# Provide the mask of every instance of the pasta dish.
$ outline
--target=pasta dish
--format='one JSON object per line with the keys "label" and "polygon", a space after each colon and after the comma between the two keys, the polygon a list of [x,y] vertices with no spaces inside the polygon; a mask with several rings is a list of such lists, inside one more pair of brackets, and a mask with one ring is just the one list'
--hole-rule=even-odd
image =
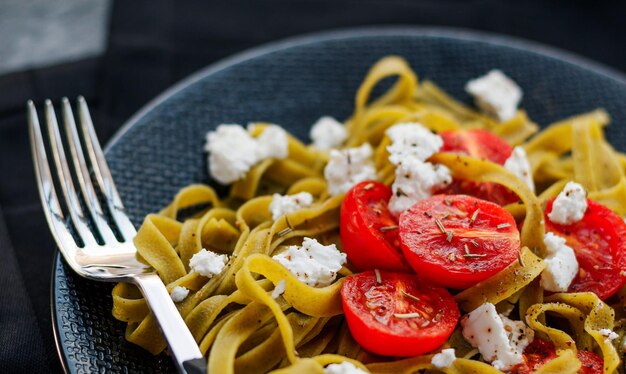
{"label": "pasta dish", "polygon": [[[141,259],[156,269],[207,360],[210,373],[413,373],[418,371],[456,373],[622,373],[621,360],[625,349],[626,241],[626,156],[614,150],[603,135],[610,116],[600,109],[555,122],[541,130],[518,105],[523,94],[515,82],[497,69],[466,83],[466,90],[474,97],[478,110],[455,100],[431,81],[420,81],[404,59],[391,55],[378,61],[370,70],[356,93],[354,113],[343,122],[324,116],[311,128],[312,144],[306,144],[275,124],[221,125],[206,135],[210,175],[216,183],[230,186],[227,196],[219,196],[211,186],[199,184],[184,187],[162,211],[147,215],[134,241]],[[156,355],[166,350],[166,343],[138,288],[122,282],[113,289],[113,316],[127,324],[126,339]]]}

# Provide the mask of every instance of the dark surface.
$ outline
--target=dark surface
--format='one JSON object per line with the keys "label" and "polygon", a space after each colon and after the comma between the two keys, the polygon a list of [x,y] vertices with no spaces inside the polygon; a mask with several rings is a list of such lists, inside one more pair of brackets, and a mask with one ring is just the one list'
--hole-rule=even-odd
{"label": "dark surface", "polygon": [[[509,40],[484,39],[466,32],[460,34],[419,29],[399,31],[358,31],[354,33],[329,34],[273,46],[210,68],[197,79],[164,100],[140,117],[118,138],[111,143],[106,153],[114,177],[131,219],[138,225],[146,214],[165,206],[179,189],[192,183],[209,183],[203,149],[204,135],[220,123],[246,123],[257,120],[278,123],[305,141],[310,125],[323,114],[345,119],[352,112],[355,92],[370,66],[382,57],[394,53],[405,57],[421,76],[435,81],[455,96],[469,101],[463,90],[465,82],[495,66],[503,70],[524,88],[525,94],[522,105],[537,123],[545,124],[600,106],[608,110],[617,124],[626,121],[626,78],[614,78],[570,62],[536,52],[528,45],[518,45]],[[56,308],[62,345],[70,368],[78,372],[88,372],[105,367],[112,372],[123,372],[128,368],[139,371],[164,372],[173,369],[166,356],[152,357],[124,341],[122,324],[114,320],[110,313],[110,287],[81,279],[65,269],[59,261],[57,268],[55,292],[57,299]],[[618,148],[626,148],[626,136],[621,127],[611,126],[607,135]]]}
{"label": "dark surface", "polygon": [[[41,212],[33,178],[24,113],[24,103],[28,98],[41,102],[46,96],[58,101],[63,96],[85,95],[90,105],[101,140],[106,141],[125,120],[151,98],[176,81],[197,69],[230,54],[261,43],[291,35],[323,29],[372,24],[437,25],[459,26],[520,36],[570,50],[626,72],[625,25],[626,3],[617,0],[599,2],[577,1],[520,1],[512,2],[467,0],[410,1],[396,0],[252,1],[236,0],[229,2],[183,1],[143,1],[115,1],[111,19],[109,45],[105,56],[60,66],[0,76],[0,209],[0,248],[3,260],[0,264],[0,372],[56,372],[60,370],[54,347],[49,310],[50,273],[54,247]],[[544,80],[543,71],[537,71],[534,78],[538,83]],[[585,104],[592,106],[603,99],[601,95]],[[560,104],[561,91],[550,100]]]}

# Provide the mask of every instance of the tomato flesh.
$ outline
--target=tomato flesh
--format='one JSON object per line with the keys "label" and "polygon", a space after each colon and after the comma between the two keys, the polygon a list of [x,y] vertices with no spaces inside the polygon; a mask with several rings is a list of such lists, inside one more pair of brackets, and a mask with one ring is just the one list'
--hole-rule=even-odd
{"label": "tomato flesh", "polygon": [[[541,367],[557,357],[555,346],[551,341],[535,338],[526,348],[524,352],[524,362],[519,364],[512,368],[509,374],[529,374],[533,373]],[[577,350],[577,357],[581,363],[581,367],[578,372],[581,374],[599,374],[603,372],[603,359],[598,355],[592,352],[584,350]]]}
{"label": "tomato flesh", "polygon": [[406,258],[419,277],[425,281],[451,288],[464,289],[492,276],[506,267],[518,258],[520,247],[519,231],[511,214],[496,204],[465,195],[436,195],[417,203],[400,215],[399,222],[401,245]]}
{"label": "tomato flesh", "polygon": [[341,291],[343,308],[348,326],[353,337],[366,350],[379,355],[404,357],[420,355],[434,350],[443,344],[453,332],[461,315],[454,299],[446,289],[425,284],[414,275],[410,274],[380,271],[380,284],[374,270],[347,277]]}
{"label": "tomato flesh", "polygon": [[403,255],[399,245],[397,220],[390,212],[388,208],[388,202],[391,196],[391,189],[382,183],[371,181],[366,181],[358,184],[348,191],[341,207],[340,218],[340,236],[344,251],[347,255],[349,261],[359,271],[371,270],[375,268],[379,269],[404,272],[410,272],[411,270]]}
{"label": "tomato flesh", "polygon": [[[513,150],[511,146],[503,139],[488,131],[479,129],[470,129],[472,130],[450,131],[443,132],[439,134],[443,139],[444,143],[440,151],[464,154],[477,159],[486,160],[503,165],[511,155]],[[437,192],[449,194],[465,194],[473,196],[496,203],[500,205],[505,205],[519,200],[518,196],[504,186],[494,183],[487,182],[481,183],[467,180],[463,180],[455,178],[448,186]]]}
{"label": "tomato flesh", "polygon": [[584,216],[580,221],[567,225],[557,224],[549,220],[548,215],[552,210],[554,199],[550,199],[547,204],[545,212],[545,224],[546,230],[565,238],[567,245],[574,250],[579,266],[579,271],[569,288],[568,292],[592,292],[602,299],[606,299],[622,287],[626,282],[626,225],[620,216],[601,204],[588,199],[588,207]]}

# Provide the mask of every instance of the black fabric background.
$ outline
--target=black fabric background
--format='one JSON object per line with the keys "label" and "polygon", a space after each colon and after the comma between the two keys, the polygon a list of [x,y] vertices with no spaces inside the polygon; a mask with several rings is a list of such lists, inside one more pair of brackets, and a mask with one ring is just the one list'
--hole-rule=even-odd
{"label": "black fabric background", "polygon": [[172,84],[198,69],[228,55],[265,42],[312,31],[368,25],[431,25],[469,28],[517,36],[565,49],[604,63],[624,72],[626,68],[626,1],[575,1],[419,0],[336,0],[192,1],[134,0],[114,2],[110,21],[107,51],[103,56],[61,65],[0,76],[0,259],[0,372],[59,372],[61,368],[56,355],[50,316],[50,276],[55,248],[46,226],[40,207],[33,176],[24,109],[25,100],[32,99],[40,103],[46,98],[59,101],[62,96],[73,98],[80,94],[85,96],[91,107],[97,131],[104,144],[123,122],[149,100]]}

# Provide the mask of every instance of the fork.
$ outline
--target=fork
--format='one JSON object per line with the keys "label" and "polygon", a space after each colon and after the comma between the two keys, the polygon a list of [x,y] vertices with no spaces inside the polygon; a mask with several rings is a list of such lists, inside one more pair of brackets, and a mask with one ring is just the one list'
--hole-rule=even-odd
{"label": "fork", "polygon": [[[155,271],[150,266],[138,261],[132,240],[136,234],[136,230],[125,211],[97,138],[85,99],[81,95],[77,103],[82,138],[88,157],[85,156],[70,103],[67,98],[62,98],[62,114],[69,155],[65,151],[52,101],[45,100],[45,112],[50,150],[53,160],[54,169],[50,167],[37,112],[33,102],[28,100],[27,107],[31,148],[40,197],[48,224],[55,241],[67,264],[79,275],[92,280],[110,282],[128,282],[136,285],[142,292],[165,337],[179,373],[206,373],[206,363],[195,340],[178,311],[165,286]],[[108,220],[95,189],[100,192],[110,214]],[[72,167],[81,191],[75,188],[71,172]],[[54,170],[61,196],[57,195],[52,170]],[[79,192],[82,196],[86,212],[81,206]],[[72,234],[68,221],[73,226],[76,239]],[[90,175],[90,167],[96,182],[95,186]]]}

